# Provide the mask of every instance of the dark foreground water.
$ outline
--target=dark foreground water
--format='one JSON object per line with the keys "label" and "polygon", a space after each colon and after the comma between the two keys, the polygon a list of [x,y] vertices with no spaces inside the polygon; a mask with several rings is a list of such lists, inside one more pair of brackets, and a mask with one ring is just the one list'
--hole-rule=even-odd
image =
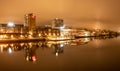
{"label": "dark foreground water", "polygon": [[76,40],[60,41],[52,41],[36,42],[12,43],[0,43],[0,71],[119,71],[120,69],[120,37],[116,37],[118,38],[105,39],[107,38],[101,39],[85,38],[81,38]]}

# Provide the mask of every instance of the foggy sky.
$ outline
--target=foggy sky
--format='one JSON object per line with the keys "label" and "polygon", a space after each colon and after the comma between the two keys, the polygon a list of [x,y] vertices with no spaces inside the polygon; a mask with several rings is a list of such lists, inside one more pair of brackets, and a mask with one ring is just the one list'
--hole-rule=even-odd
{"label": "foggy sky", "polygon": [[65,23],[65,25],[75,27],[84,27],[95,28],[108,29],[120,31],[120,0],[0,0],[0,23],[6,23],[10,21],[12,21],[17,24],[20,24],[24,23],[24,15],[28,13],[35,13],[35,14],[37,18],[37,25],[49,24],[50,23],[52,19],[57,18],[63,18]]}

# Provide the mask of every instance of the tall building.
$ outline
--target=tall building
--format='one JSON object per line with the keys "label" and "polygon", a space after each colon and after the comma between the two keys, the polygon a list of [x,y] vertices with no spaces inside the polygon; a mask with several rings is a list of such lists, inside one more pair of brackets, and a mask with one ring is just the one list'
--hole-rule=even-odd
{"label": "tall building", "polygon": [[35,28],[36,20],[36,16],[32,13],[28,13],[30,14],[26,14],[24,18],[25,20],[24,25],[25,29],[26,27],[29,32],[34,30]]}
{"label": "tall building", "polygon": [[64,20],[59,18],[55,18],[52,22],[52,26],[51,24],[52,28],[60,29],[64,27]]}

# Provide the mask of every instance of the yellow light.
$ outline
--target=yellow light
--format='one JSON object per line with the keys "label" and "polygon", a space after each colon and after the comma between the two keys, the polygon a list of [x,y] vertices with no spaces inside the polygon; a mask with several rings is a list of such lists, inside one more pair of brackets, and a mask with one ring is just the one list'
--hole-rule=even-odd
{"label": "yellow light", "polygon": [[11,44],[12,48],[14,44]]}
{"label": "yellow light", "polygon": [[38,35],[41,36],[41,34]]}
{"label": "yellow light", "polygon": [[4,38],[8,38],[8,36],[6,35],[4,35]]}
{"label": "yellow light", "polygon": [[22,46],[25,44],[23,43],[19,44]]}
{"label": "yellow light", "polygon": [[3,45],[0,45],[1,47],[0,48],[2,53],[3,51]]}
{"label": "yellow light", "polygon": [[8,48],[8,52],[11,53],[12,53],[12,49],[10,48]]}
{"label": "yellow light", "polygon": [[56,56],[58,56],[58,52],[56,52]]}
{"label": "yellow light", "polygon": [[27,36],[30,38],[32,38],[32,35]]}
{"label": "yellow light", "polygon": [[21,35],[19,36],[22,38],[25,36]]}
{"label": "yellow light", "polygon": [[13,34],[12,36],[11,34],[11,38],[14,38]]}
{"label": "yellow light", "polygon": [[27,55],[26,60],[29,61],[29,56],[28,57]]}
{"label": "yellow light", "polygon": [[0,39],[3,39],[3,35],[0,35]]}
{"label": "yellow light", "polygon": [[32,35],[34,34],[30,31],[29,34]]}

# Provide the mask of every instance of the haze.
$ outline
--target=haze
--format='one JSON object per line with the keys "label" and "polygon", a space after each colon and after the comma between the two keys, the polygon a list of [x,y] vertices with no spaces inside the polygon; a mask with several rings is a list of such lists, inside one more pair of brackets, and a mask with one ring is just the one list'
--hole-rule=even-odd
{"label": "haze", "polygon": [[60,18],[64,19],[66,27],[67,26],[73,27],[75,28],[82,27],[93,28],[108,29],[113,30],[120,31],[120,4],[120,0],[0,0],[0,23],[6,23],[10,21],[12,21],[17,24],[23,24],[24,22],[24,15],[28,13],[35,13],[35,14],[37,17],[37,25],[49,24],[50,23],[52,19],[56,18]]}

